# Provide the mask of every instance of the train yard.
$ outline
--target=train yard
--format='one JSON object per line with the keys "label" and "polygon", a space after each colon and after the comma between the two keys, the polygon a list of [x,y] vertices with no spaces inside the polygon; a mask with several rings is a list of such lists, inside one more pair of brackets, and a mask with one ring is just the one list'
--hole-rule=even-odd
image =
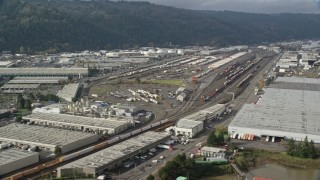
{"label": "train yard", "polygon": [[[123,82],[131,81],[138,77],[143,78],[142,81],[147,80],[154,79],[158,77],[163,81],[163,77],[171,77],[170,75],[166,76],[169,70],[171,72],[172,78],[176,78],[181,80],[189,93],[186,101],[181,103],[174,109],[168,104],[176,104],[173,100],[167,102],[168,97],[164,97],[167,92],[159,93],[163,97],[160,105],[154,105],[156,109],[165,110],[166,113],[158,116],[149,124],[135,129],[134,131],[112,137],[84,149],[73,152],[69,154],[58,157],[53,160],[39,164],[34,167],[28,168],[15,174],[11,174],[7,179],[16,179],[27,178],[34,179],[38,178],[43,174],[48,173],[60,166],[103,149],[119,142],[138,135],[149,130],[161,131],[168,127],[173,125],[181,118],[187,115],[198,111],[206,107],[221,103],[226,104],[241,94],[255,78],[255,75],[264,70],[264,67],[274,59],[277,55],[263,51],[255,53],[245,53],[237,54],[227,60],[223,56],[215,57],[179,57],[169,62],[165,62],[136,69],[117,75],[113,75],[109,77],[89,80],[86,88],[91,88],[95,86],[112,85],[120,80]],[[214,68],[207,68],[208,64],[220,63]],[[120,99],[113,99],[107,94],[107,99],[112,99],[114,104]],[[172,91],[178,87],[175,86],[168,86]],[[202,73],[197,73],[195,69],[202,69]],[[149,89],[156,89],[151,83]],[[125,88],[129,88],[126,84]],[[224,60],[224,63],[219,62]],[[167,109],[173,109],[170,111]]]}

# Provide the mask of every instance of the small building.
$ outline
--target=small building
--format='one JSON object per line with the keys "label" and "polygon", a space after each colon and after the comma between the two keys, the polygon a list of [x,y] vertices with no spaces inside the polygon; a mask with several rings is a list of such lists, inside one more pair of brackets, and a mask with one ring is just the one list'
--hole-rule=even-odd
{"label": "small building", "polygon": [[186,177],[180,176],[175,179],[177,180],[188,180],[188,178]]}
{"label": "small building", "polygon": [[183,92],[184,93],[182,93],[177,96],[177,100],[182,102],[185,101],[185,100],[187,96],[187,94]]}
{"label": "small building", "polygon": [[203,122],[199,121],[183,120],[179,120],[176,125],[175,130],[175,134],[178,135],[183,135],[187,137],[192,138],[197,135],[197,134],[203,130],[203,126],[204,126]]}
{"label": "small building", "polygon": [[177,95],[181,93],[185,92],[186,88],[184,87],[179,87],[176,91],[176,93]]}
{"label": "small building", "polygon": [[31,152],[23,150],[13,148],[9,148],[11,149],[0,150],[0,176],[17,170],[31,165],[39,162],[39,154],[35,152]]}
{"label": "small building", "polygon": [[205,146],[201,148],[200,151],[200,155],[206,157],[214,157],[219,153],[223,153],[227,150],[222,148],[212,147]]}

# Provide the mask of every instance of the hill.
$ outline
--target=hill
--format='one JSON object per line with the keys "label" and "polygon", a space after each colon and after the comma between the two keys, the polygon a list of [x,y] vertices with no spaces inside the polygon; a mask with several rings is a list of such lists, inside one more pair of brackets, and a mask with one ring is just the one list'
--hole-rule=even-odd
{"label": "hill", "polygon": [[166,46],[170,44],[185,45],[212,45],[217,46],[239,44],[248,44],[296,39],[320,38],[320,15],[304,14],[256,14],[232,12],[202,11],[188,10],[151,4],[146,2],[117,2],[102,0],[92,1],[34,0],[0,0],[0,50],[10,50],[14,52],[32,52],[45,51],[50,52],[63,51],[107,49],[135,47],[142,46]]}

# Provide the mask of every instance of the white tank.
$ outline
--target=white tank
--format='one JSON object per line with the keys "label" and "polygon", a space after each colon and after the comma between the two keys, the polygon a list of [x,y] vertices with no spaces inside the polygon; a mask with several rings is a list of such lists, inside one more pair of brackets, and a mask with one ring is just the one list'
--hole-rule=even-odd
{"label": "white tank", "polygon": [[86,103],[86,107],[90,107],[90,102],[87,98]]}
{"label": "white tank", "polygon": [[174,49],[170,49],[169,51],[168,49],[168,53],[176,53],[178,51]]}
{"label": "white tank", "polygon": [[179,54],[184,54],[184,50],[180,49],[176,52]]}

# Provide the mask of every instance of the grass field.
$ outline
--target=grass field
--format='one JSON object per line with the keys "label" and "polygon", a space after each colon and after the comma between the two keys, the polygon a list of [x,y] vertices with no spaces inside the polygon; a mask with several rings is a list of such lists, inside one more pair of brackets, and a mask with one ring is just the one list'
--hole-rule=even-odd
{"label": "grass field", "polygon": [[94,86],[90,88],[90,95],[93,94],[101,95],[106,94],[109,92],[112,92],[114,90],[114,86],[108,85],[101,85],[97,86]]}
{"label": "grass field", "polygon": [[274,162],[280,164],[288,166],[297,167],[307,168],[318,169],[320,168],[320,159],[305,159],[294,157],[288,155],[284,152],[280,153],[276,152],[272,152],[261,150],[254,150],[253,153],[256,159],[258,164],[264,161]]}
{"label": "grass field", "polygon": [[142,81],[142,83],[151,84],[156,84],[171,85],[178,86],[182,86],[184,85],[181,80],[175,79],[171,80],[146,80]]}

